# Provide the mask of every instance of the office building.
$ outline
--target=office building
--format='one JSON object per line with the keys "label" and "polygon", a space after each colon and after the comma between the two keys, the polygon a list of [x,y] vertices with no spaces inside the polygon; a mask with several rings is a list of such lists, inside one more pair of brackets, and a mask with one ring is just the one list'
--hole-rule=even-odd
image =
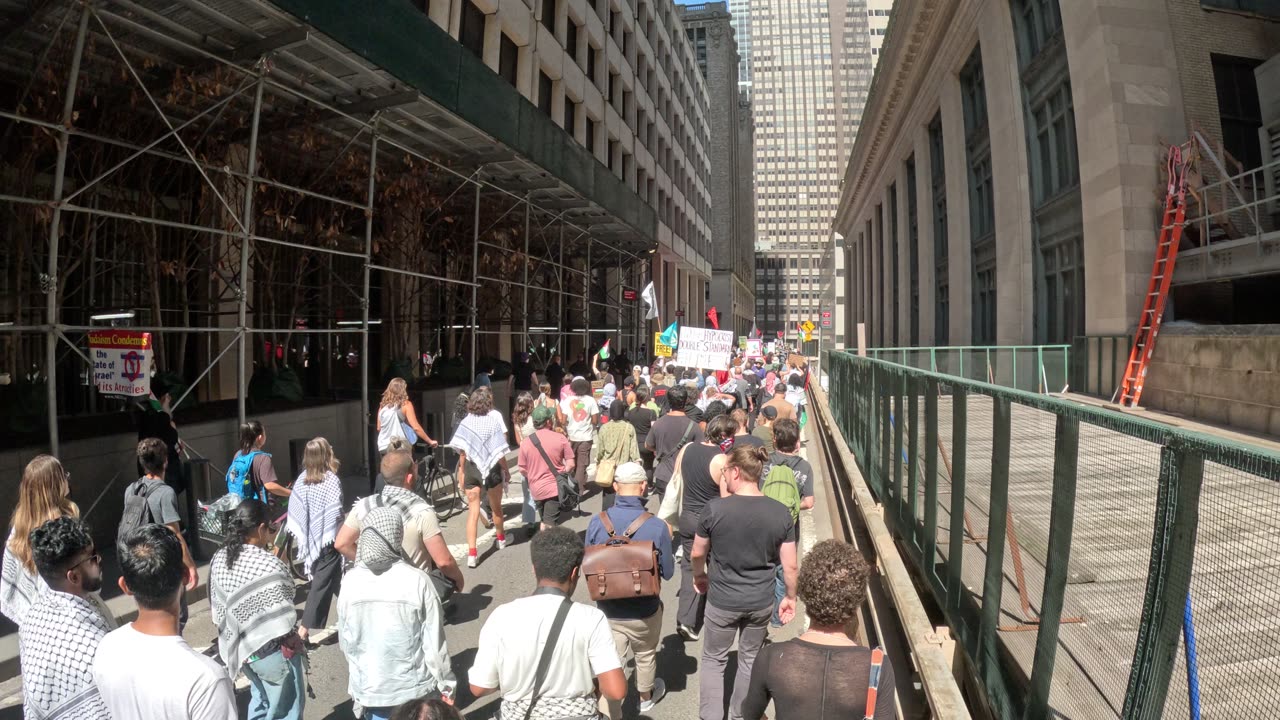
{"label": "office building", "polygon": [[712,274],[707,302],[718,309],[721,329],[731,329],[743,336],[749,331],[755,310],[753,275],[754,241],[754,197],[752,189],[753,135],[751,107],[746,94],[738,88],[739,54],[728,9],[723,1],[677,7],[700,71],[708,89],[711,132],[709,149],[711,164],[711,202]]}

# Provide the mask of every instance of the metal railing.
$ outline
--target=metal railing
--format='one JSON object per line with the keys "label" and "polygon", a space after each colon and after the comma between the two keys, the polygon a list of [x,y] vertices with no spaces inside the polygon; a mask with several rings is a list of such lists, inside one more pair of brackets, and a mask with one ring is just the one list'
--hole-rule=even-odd
{"label": "metal railing", "polygon": [[1070,379],[1070,391],[1109,400],[1114,398],[1123,378],[1124,367],[1128,360],[1133,341],[1133,334],[1078,336],[1074,338],[1071,348]]}
{"label": "metal railing", "polygon": [[831,412],[887,522],[962,645],[997,717],[1148,718],[1197,717],[1202,703],[1206,717],[1263,717],[1272,715],[1272,689],[1280,685],[1280,536],[1280,453],[1083,404],[842,352],[828,355]]}
{"label": "metal railing", "polygon": [[1037,346],[962,346],[867,348],[867,356],[910,367],[1039,393],[1060,392],[1067,386],[1070,355],[1070,345],[1041,345]]}

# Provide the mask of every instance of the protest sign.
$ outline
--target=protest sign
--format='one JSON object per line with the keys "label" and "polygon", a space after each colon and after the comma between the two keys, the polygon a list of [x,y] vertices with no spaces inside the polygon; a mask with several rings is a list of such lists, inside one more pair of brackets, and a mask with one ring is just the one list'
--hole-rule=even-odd
{"label": "protest sign", "polygon": [[654,332],[654,355],[657,357],[671,357],[673,353],[674,348],[665,344],[661,341],[662,332]]}
{"label": "protest sign", "polygon": [[745,344],[745,355],[749,358],[758,358],[763,357],[762,348],[762,341],[759,339],[748,339]]}
{"label": "protest sign", "polygon": [[679,366],[716,370],[728,370],[735,339],[734,332],[700,328],[681,327],[679,333]]}
{"label": "protest sign", "polygon": [[94,382],[100,394],[130,397],[146,397],[150,394],[151,338],[149,333],[114,329],[101,330],[88,333],[90,352],[94,366]]}

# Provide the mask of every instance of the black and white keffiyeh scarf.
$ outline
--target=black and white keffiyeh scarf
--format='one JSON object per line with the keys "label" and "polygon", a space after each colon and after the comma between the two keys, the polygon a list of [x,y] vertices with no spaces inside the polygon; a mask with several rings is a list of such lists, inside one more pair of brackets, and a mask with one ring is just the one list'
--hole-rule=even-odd
{"label": "black and white keffiyeh scarf", "polygon": [[341,482],[337,475],[327,471],[320,483],[306,483],[304,472],[294,484],[288,508],[287,529],[297,542],[305,573],[310,577],[313,564],[326,547],[333,545],[338,529],[343,501]]}
{"label": "black and white keffiyeh scarf", "polygon": [[39,576],[28,571],[10,549],[6,540],[0,572],[0,612],[21,628],[29,610],[48,589],[48,585]]}
{"label": "black and white keffiyeh scarf", "polygon": [[357,544],[357,564],[366,568],[375,574],[381,574],[402,558],[401,546],[403,541],[403,520],[399,511],[391,507],[376,507],[365,516]]}
{"label": "black and white keffiyeh scarf", "polygon": [[268,643],[291,633],[297,625],[297,612],[294,604],[295,586],[287,568],[282,561],[266,550],[252,545],[243,545],[233,567],[227,568],[225,548],[218,550],[211,561],[209,586],[212,618],[219,631],[219,652],[230,675],[234,677],[248,658]]}
{"label": "black and white keffiyeh scarf", "polygon": [[505,424],[500,413],[495,410],[484,416],[469,414],[462,420],[454,434],[449,446],[454,449],[465,453],[468,460],[476,465],[482,477],[487,477],[490,471],[502,460],[509,449],[505,433]]}
{"label": "black and white keffiyeh scarf", "polygon": [[112,623],[105,618],[95,604],[84,598],[48,589],[29,608],[19,635],[24,701],[24,717],[28,720],[110,720],[110,714],[95,685],[92,673],[93,661],[99,642],[112,628]]}

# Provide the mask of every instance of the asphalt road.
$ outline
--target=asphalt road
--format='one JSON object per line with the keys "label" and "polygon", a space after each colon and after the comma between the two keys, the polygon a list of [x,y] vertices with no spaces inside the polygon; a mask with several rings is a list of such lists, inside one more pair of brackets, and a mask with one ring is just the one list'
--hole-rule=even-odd
{"label": "asphalt road", "polygon": [[[511,544],[499,551],[493,541],[493,530],[483,531],[479,541],[480,567],[464,570],[468,587],[454,598],[458,608],[445,632],[459,686],[458,706],[467,720],[487,720],[495,715],[499,704],[496,694],[477,700],[467,692],[467,672],[474,658],[480,628],[491,611],[500,604],[531,593],[535,585],[528,549],[528,537],[519,519],[520,491],[518,475],[509,488],[505,513],[515,521],[508,524]],[[658,674],[666,683],[668,694],[650,713],[640,715],[634,685],[624,707],[625,717],[657,720],[697,718],[700,642],[684,643],[675,632],[674,608],[677,604],[679,568],[673,580],[664,584],[664,638],[658,660]],[[346,720],[354,718],[348,688],[348,664],[334,636],[329,638],[310,654],[310,685],[316,697],[308,699],[304,715],[307,720]],[[206,601],[191,607],[191,617],[183,635],[194,648],[208,648],[215,635]],[[0,720],[21,719],[20,678],[1,685]],[[462,561],[465,556],[465,514],[458,514],[441,524],[456,558]],[[584,512],[566,524],[570,528],[584,534],[591,514],[600,510],[599,497],[587,499]],[[814,524],[807,516],[801,520],[803,549],[812,546]],[[247,683],[241,675],[236,687],[244,718],[248,699]],[[774,639],[788,639],[798,633],[800,620],[775,633]],[[300,587],[298,597],[300,611],[305,597],[305,587]],[[728,682],[732,683],[733,659],[731,655]],[[330,624],[336,623],[336,611],[330,613]]]}

